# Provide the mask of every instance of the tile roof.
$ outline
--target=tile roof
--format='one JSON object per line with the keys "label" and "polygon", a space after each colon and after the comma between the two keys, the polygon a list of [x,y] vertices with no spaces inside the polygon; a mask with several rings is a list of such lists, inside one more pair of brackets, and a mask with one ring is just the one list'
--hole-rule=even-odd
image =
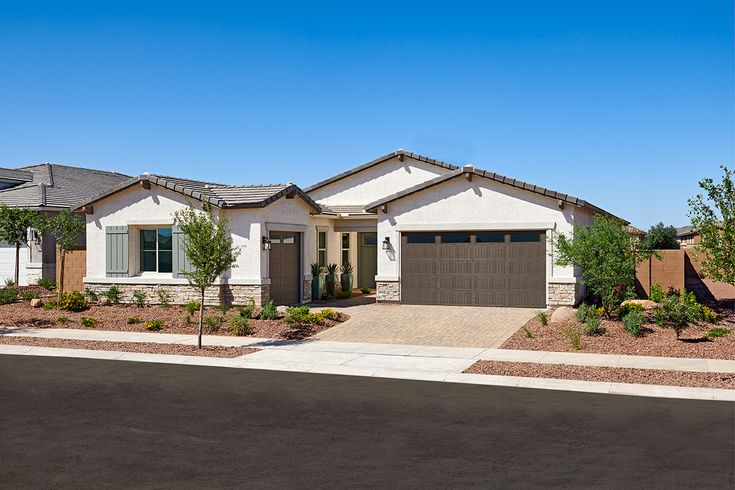
{"label": "tile roof", "polygon": [[353,168],[305,188],[304,191],[308,193],[322,187],[372,167],[396,156],[404,155],[419,161],[450,170],[457,170],[459,167],[445,162],[400,149],[382,156],[371,161]]}
{"label": "tile roof", "polygon": [[32,172],[24,170],[13,169],[5,168],[0,168],[0,180],[6,181],[29,182],[33,180],[33,176]]}
{"label": "tile roof", "polygon": [[16,186],[0,190],[0,203],[10,206],[37,208],[70,208],[74,203],[87,198],[124,180],[130,176],[117,173],[56,164],[45,163],[20,168],[15,171],[24,176],[30,175],[30,179]]}
{"label": "tile roof", "polygon": [[515,179],[510,178],[496,173],[478,169],[470,165],[459,168],[447,174],[441,175],[427,181],[408,188],[375,201],[365,206],[365,209],[369,211],[375,210],[379,207],[390,202],[407,196],[465,174],[471,174],[486,178],[490,180],[562,201],[577,206],[586,207],[595,212],[615,217],[612,214],[579,198]]}
{"label": "tile roof", "polygon": [[356,215],[372,215],[376,213],[366,211],[364,205],[326,205],[321,203],[319,204],[322,209],[322,214],[332,214],[337,215],[341,214]]}
{"label": "tile roof", "polygon": [[144,174],[125,181],[85,200],[76,203],[73,209],[79,209],[133,185],[139,182],[148,182],[220,208],[249,208],[264,207],[282,197],[297,195],[303,199],[316,212],[321,212],[321,208],[297,186],[291,183],[235,186],[173,177],[148,174]]}

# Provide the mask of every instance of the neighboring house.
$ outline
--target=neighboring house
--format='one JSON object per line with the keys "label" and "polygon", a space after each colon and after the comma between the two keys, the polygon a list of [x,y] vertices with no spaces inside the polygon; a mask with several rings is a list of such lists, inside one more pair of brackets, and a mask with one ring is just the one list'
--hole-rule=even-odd
{"label": "neighboring house", "polygon": [[677,235],[681,246],[685,247],[688,246],[692,246],[701,242],[701,238],[698,232],[694,227],[690,226],[686,226],[677,228]]}
{"label": "neighboring house", "polygon": [[252,186],[233,186],[143,174],[75,206],[86,213],[88,242],[86,286],[101,291],[116,283],[128,299],[134,290],[166,289],[178,303],[197,298],[181,272],[188,270],[180,233],[173,224],[172,214],[191,203],[200,209],[202,201],[213,205],[216,214],[228,217],[234,243],[243,248],[236,267],[223,275],[217,287],[208,293],[207,302],[225,301],[266,303],[270,298],[282,305],[310,301],[310,262],[339,264],[348,259],[355,267],[355,287],[377,288],[377,301],[434,304],[540,307],[575,304],[581,296],[580,271],[555,264],[550,240],[554,233],[571,233],[573,226],[590,223],[595,213],[610,214],[578,198],[472,167],[460,167],[400,150],[303,189],[291,184]]}
{"label": "neighboring house", "polygon": [[[0,203],[12,207],[20,207],[33,209],[50,216],[64,209],[70,209],[72,205],[130,177],[123,174],[55,164],[46,163],[13,169],[0,168]],[[55,242],[51,236],[39,236],[34,230],[29,230],[30,246],[21,248],[19,278],[20,285],[32,284],[43,278],[55,279],[56,257]],[[0,242],[0,281],[14,278],[15,254],[15,246]]]}

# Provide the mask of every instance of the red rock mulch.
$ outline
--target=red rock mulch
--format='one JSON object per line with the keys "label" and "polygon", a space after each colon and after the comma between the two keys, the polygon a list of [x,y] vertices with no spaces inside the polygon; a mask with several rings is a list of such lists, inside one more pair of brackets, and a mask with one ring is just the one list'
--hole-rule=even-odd
{"label": "red rock mulch", "polygon": [[579,366],[560,364],[543,364],[519,362],[491,361],[478,361],[467,369],[464,373],[543,378],[550,378],[574,380],[630,383],[693,387],[735,389],[735,374],[724,373],[686,372],[650,369],[616,368],[609,367]]}
{"label": "red rock mulch", "polygon": [[[0,306],[0,326],[44,328],[88,328],[81,325],[81,317],[93,317],[97,322],[94,329],[101,330],[146,332],[145,322],[152,320],[163,320],[165,326],[158,332],[195,335],[198,330],[198,313],[187,323],[188,314],[182,306],[173,306],[166,308],[155,306],[140,308],[132,305],[92,306],[87,311],[75,312],[55,309],[31,308],[28,302],[18,302]],[[281,319],[275,320],[249,320],[254,332],[251,337],[289,339],[309,337],[334,326],[347,319],[348,315],[342,315],[340,321],[325,320],[323,325],[308,326],[301,330],[295,331]],[[232,336],[228,329],[230,320],[238,309],[232,308],[225,316],[225,320],[220,326],[213,329],[204,324],[204,334]],[[205,308],[205,317],[223,315],[218,309]],[[134,324],[127,324],[130,317],[139,317],[143,322]],[[57,321],[61,316],[67,319],[64,323]]]}
{"label": "red rock mulch", "polygon": [[[681,338],[677,340],[675,330],[660,327],[654,323],[645,324],[641,337],[634,337],[624,330],[621,322],[604,320],[602,324],[605,329],[605,334],[598,336],[581,335],[581,348],[578,352],[673,357],[722,359],[735,359],[735,329],[729,336],[707,340],[704,336],[708,329],[715,327],[734,328],[735,324],[729,316],[717,324],[691,325],[681,333]],[[500,347],[504,349],[536,350],[564,352],[577,352],[572,346],[567,335],[568,328],[582,328],[576,320],[567,322],[542,326],[535,317],[525,325],[534,337],[529,339],[522,327]]]}
{"label": "red rock mulch", "polygon": [[160,354],[232,358],[256,352],[260,349],[240,347],[209,346],[203,345],[201,349],[194,345],[148,343],[101,341],[90,341],[63,339],[52,339],[32,337],[8,336],[0,336],[0,344],[62,348],[130,352]]}

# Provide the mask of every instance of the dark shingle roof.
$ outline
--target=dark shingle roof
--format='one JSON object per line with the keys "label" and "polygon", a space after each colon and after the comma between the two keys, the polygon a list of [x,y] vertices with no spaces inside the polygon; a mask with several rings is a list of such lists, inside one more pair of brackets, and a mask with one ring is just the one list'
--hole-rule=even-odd
{"label": "dark shingle roof", "polygon": [[382,156],[371,161],[353,168],[305,188],[304,191],[308,193],[322,187],[372,167],[392,158],[398,156],[407,156],[416,160],[449,170],[455,170],[459,167],[445,162],[400,149]]}
{"label": "dark shingle roof", "polygon": [[677,228],[677,236],[680,237],[687,235],[689,235],[694,233],[697,231],[691,225]]}
{"label": "dark shingle roof", "polygon": [[0,191],[0,203],[10,206],[37,208],[70,208],[74,203],[87,198],[129,178],[129,176],[117,173],[63,165],[46,163],[19,168],[15,171],[23,175],[30,175],[31,179],[20,184]]}
{"label": "dark shingle roof", "polygon": [[79,209],[140,182],[148,182],[220,208],[251,208],[264,207],[281,198],[297,195],[303,199],[316,212],[320,212],[321,208],[295,184],[273,184],[234,186],[172,177],[147,174],[143,174],[120,183],[113,187],[86,200],[77,202],[73,209]]}
{"label": "dark shingle roof", "polygon": [[574,205],[588,208],[595,212],[611,216],[615,216],[610,213],[579,198],[515,179],[510,178],[496,173],[474,168],[473,166],[469,165],[462,168],[457,169],[447,174],[441,175],[427,181],[382,198],[365,206],[366,210],[371,211],[375,210],[379,207],[390,202],[424,190],[462,175],[469,174],[480,176],[500,183],[532,192],[565,202]]}
{"label": "dark shingle roof", "polygon": [[7,181],[25,182],[29,182],[33,180],[33,176],[32,172],[24,170],[12,169],[4,168],[0,168],[0,180]]}

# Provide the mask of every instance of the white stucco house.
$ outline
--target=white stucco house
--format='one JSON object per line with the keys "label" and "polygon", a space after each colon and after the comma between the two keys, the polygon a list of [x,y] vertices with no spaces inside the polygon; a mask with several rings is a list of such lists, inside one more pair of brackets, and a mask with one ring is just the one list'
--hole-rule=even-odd
{"label": "white stucco house", "polygon": [[178,303],[196,298],[181,272],[188,267],[181,246],[182,237],[173,224],[173,213],[191,204],[200,208],[203,201],[212,205],[217,215],[228,217],[233,240],[242,250],[236,267],[225,273],[207,297],[209,302],[229,301],[239,305],[251,299],[261,305],[271,299],[285,305],[311,301],[310,263],[351,263],[354,267],[354,287],[375,288],[378,301],[431,304],[542,307],[577,303],[582,293],[579,270],[555,265],[551,243],[553,233],[570,233],[575,225],[588,224],[596,213],[610,214],[584,200],[469,166],[459,167],[409,152],[399,150],[303,189],[293,184],[233,186],[145,174],[130,179],[74,206],[87,215],[87,267],[85,285],[99,291],[116,284],[128,297],[137,289],[152,293],[163,287]]}

